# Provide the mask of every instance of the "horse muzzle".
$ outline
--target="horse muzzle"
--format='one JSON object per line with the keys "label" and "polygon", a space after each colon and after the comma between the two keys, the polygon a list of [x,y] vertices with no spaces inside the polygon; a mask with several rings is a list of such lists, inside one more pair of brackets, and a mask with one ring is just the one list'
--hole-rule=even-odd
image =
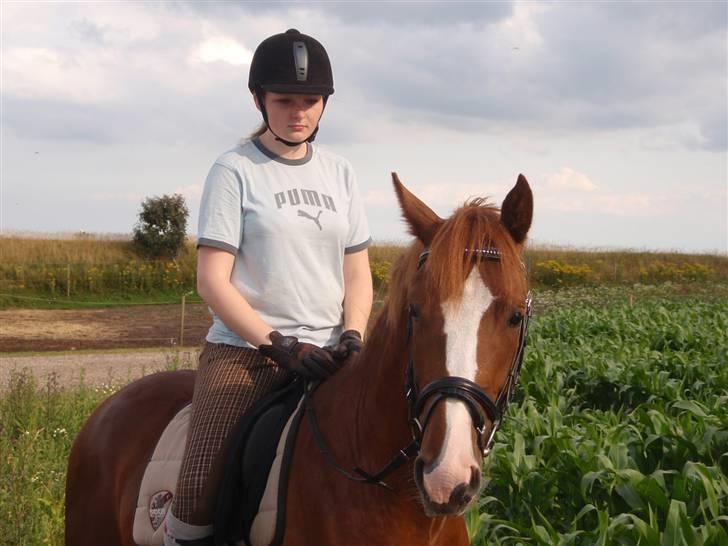
{"label": "horse muzzle", "polygon": [[481,487],[481,475],[480,468],[470,465],[466,467],[457,469],[442,468],[438,465],[427,465],[421,456],[415,460],[415,481],[419,490],[425,513],[428,517],[459,515],[463,513],[472,502],[479,494]]}

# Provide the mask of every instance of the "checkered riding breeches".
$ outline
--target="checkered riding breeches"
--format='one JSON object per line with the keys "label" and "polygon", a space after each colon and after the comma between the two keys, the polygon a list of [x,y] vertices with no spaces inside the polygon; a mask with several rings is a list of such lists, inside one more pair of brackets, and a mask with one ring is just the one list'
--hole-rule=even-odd
{"label": "checkered riding breeches", "polygon": [[177,518],[185,523],[207,524],[213,521],[191,521],[194,513],[194,520],[211,518],[214,507],[210,501],[214,496],[209,493],[217,490],[217,483],[206,483],[210,480],[219,482],[220,476],[212,476],[213,464],[217,470],[222,465],[221,450],[230,431],[244,413],[265,395],[283,386],[292,379],[292,374],[261,354],[255,349],[207,342],[201,353],[193,395],[190,426],[172,511]]}

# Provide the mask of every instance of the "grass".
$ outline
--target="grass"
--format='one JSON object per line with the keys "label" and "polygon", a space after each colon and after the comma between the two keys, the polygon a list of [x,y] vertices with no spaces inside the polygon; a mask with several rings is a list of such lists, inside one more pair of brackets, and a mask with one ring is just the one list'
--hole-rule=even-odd
{"label": "grass", "polygon": [[[63,389],[59,384],[57,375],[51,374],[44,385],[39,385],[28,370],[11,372],[7,385],[0,385],[0,500],[0,543],[17,546],[62,545],[64,525],[64,498],[66,466],[73,440],[85,421],[99,403],[130,381],[109,376],[103,385],[94,386],[86,384],[82,370],[78,386]],[[191,367],[192,363],[177,351],[163,356],[165,368],[171,370]]]}
{"label": "grass", "polygon": [[[709,290],[681,294],[671,285],[646,288],[635,298],[633,288],[606,287],[569,290],[536,290],[537,314],[533,320],[519,391],[484,469],[486,487],[477,507],[466,515],[473,544],[603,545],[690,545],[715,546],[728,544],[725,515],[728,511],[728,415],[724,410],[728,397],[728,293]],[[4,544],[62,544],[64,471],[72,439],[94,407],[121,385],[110,381],[99,388],[83,384],[64,390],[52,376],[45,385],[38,385],[28,374],[13,374],[0,401],[0,535]],[[167,361],[171,368],[181,363]]]}
{"label": "grass", "polygon": [[74,436],[98,403],[117,389],[114,385],[92,388],[84,385],[72,390],[62,390],[52,376],[40,391],[35,381],[28,373],[14,373],[10,378],[7,391],[0,400],[0,513],[0,533],[4,543],[18,545],[63,544],[63,500],[67,459]]}
{"label": "grass", "polygon": [[[190,301],[200,302],[196,292],[196,254],[194,241],[189,240],[175,261],[151,261],[137,258],[129,240],[101,238],[87,234],[73,239],[0,237],[0,308],[80,308],[147,303],[178,303],[183,294],[189,294]],[[573,249],[534,247],[525,250],[524,261],[532,286],[543,288],[558,288],[562,287],[677,283],[682,284],[728,283],[728,256],[637,251],[592,251]],[[380,300],[386,292],[390,270],[404,248],[395,244],[375,244],[369,250],[375,290]]]}

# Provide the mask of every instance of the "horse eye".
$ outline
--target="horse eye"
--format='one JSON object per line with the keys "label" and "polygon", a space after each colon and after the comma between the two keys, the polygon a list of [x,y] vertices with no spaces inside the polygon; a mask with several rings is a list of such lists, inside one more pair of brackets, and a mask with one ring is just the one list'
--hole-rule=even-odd
{"label": "horse eye", "polygon": [[414,304],[410,304],[409,307],[409,312],[411,317],[416,320],[419,319],[420,315],[419,310]]}
{"label": "horse eye", "polygon": [[511,326],[515,326],[519,325],[522,321],[523,320],[523,316],[521,312],[517,311],[510,317],[509,321],[509,325]]}

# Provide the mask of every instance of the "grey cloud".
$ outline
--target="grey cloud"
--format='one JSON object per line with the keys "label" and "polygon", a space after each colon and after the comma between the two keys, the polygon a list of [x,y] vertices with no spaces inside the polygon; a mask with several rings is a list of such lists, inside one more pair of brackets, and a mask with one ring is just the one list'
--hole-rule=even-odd
{"label": "grey cloud", "polygon": [[31,139],[54,140],[73,140],[107,144],[112,143],[115,139],[112,127],[109,123],[109,113],[105,108],[92,105],[81,105],[59,101],[22,99],[10,97],[3,97],[3,106],[4,112],[3,125],[21,137]]}
{"label": "grey cloud", "polygon": [[362,0],[354,1],[314,2],[303,0],[248,2],[236,4],[211,2],[179,2],[174,5],[178,9],[189,10],[215,17],[229,18],[231,7],[247,13],[280,16],[291,10],[303,10],[317,13],[327,18],[331,17],[347,24],[361,24],[384,23],[407,27],[415,25],[436,26],[443,26],[464,23],[483,23],[497,22],[510,16],[513,11],[515,1],[487,2],[458,1],[446,2],[418,1],[382,1]]}
{"label": "grey cloud", "polygon": [[73,21],[70,25],[71,31],[79,37],[82,41],[91,43],[97,46],[102,46],[106,44],[105,31],[100,26],[85,18]]}
{"label": "grey cloud", "polygon": [[[695,4],[693,11],[665,4],[660,10],[612,10],[612,5],[586,4],[576,5],[555,5],[534,17],[542,43],[501,43],[493,31],[474,28],[445,33],[434,27],[397,34],[395,26],[378,30],[375,45],[352,61],[334,67],[379,102],[396,105],[399,117],[428,118],[431,122],[467,130],[484,130],[483,121],[570,131],[650,127],[691,123],[699,125],[705,138],[701,146],[710,150],[725,149],[726,105],[726,76],[725,19],[711,7],[707,16]],[[627,21],[619,27],[609,23],[618,17]],[[436,44],[428,51],[422,44]],[[360,43],[355,35],[347,41]]]}
{"label": "grey cloud", "polygon": [[688,39],[724,29],[728,20],[728,8],[723,1],[705,1],[685,0],[681,1],[667,0],[665,1],[637,2],[615,2],[603,5],[600,10],[600,17],[606,26],[616,25],[621,28],[626,25],[645,32],[663,32],[681,39]]}
{"label": "grey cloud", "polygon": [[203,99],[179,95],[171,96],[167,90],[136,82],[139,89],[129,100],[110,103],[81,105],[70,102],[42,99],[22,99],[11,97],[2,97],[4,114],[1,126],[22,138],[65,142],[76,141],[109,146],[133,142],[146,142],[152,146],[160,144],[199,145],[200,140],[235,143],[237,139],[253,129],[259,118],[252,105],[244,104],[249,98],[237,85],[220,85],[211,90]]}

